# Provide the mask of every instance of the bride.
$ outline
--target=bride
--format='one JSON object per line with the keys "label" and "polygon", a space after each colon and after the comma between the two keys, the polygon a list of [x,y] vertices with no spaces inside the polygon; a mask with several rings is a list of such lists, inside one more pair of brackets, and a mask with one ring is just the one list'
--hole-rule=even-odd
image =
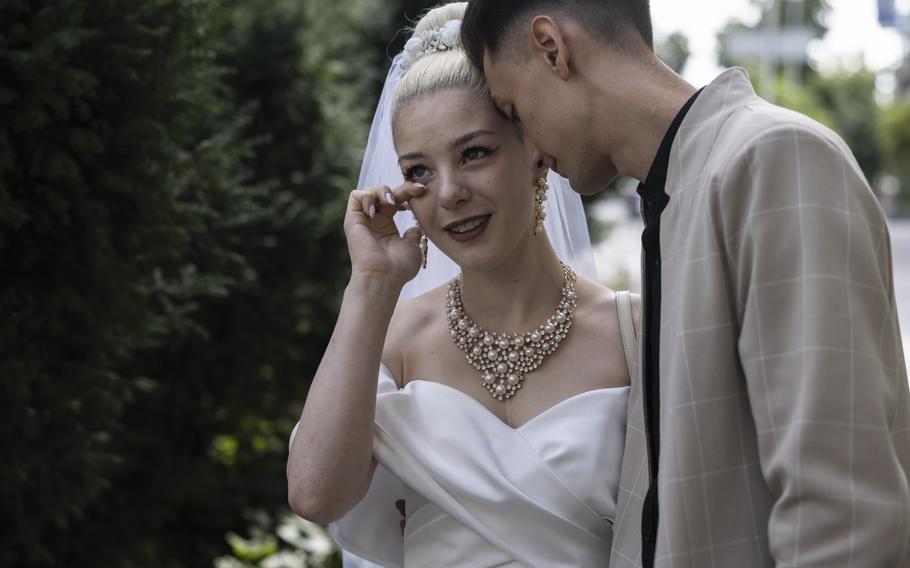
{"label": "bride", "polygon": [[[344,225],[353,269],[335,329],[312,384],[299,422],[292,436],[287,471],[290,505],[306,519],[331,524],[332,535],[345,550],[384,566],[484,567],[503,566],[606,566],[609,561],[624,440],[630,378],[636,354],[630,294],[616,293],[595,283],[587,234],[579,199],[522,137],[520,126],[497,113],[481,76],[472,68],[459,47],[459,27],[466,3],[452,3],[427,12],[393,65],[375,118],[359,187],[350,194]],[[420,227],[406,228],[412,213]]]}

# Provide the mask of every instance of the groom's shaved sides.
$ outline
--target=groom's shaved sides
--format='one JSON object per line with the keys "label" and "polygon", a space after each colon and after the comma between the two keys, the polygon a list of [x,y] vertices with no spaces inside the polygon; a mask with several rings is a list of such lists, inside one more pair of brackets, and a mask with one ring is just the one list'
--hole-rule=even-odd
{"label": "groom's shaved sides", "polygon": [[635,47],[639,37],[653,51],[653,33],[648,0],[470,0],[462,25],[462,42],[469,59],[476,68],[483,69],[483,59],[485,51],[492,56],[498,56],[504,53],[512,55],[523,53],[523,44],[516,33],[520,24],[528,23],[536,15],[547,15],[567,17],[584,27],[592,36],[620,49]]}

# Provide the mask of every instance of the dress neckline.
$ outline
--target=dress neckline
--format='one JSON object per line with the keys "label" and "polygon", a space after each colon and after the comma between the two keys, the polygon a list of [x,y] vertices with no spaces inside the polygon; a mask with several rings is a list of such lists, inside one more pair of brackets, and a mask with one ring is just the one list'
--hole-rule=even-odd
{"label": "dress neckline", "polygon": [[507,429],[517,432],[521,431],[562,407],[586,398],[598,395],[619,393],[630,389],[629,385],[614,387],[605,387],[584,391],[570,396],[546,408],[518,426],[512,426],[504,421],[474,397],[457,388],[440,382],[427,379],[415,378],[410,380],[398,391],[407,392],[411,384],[435,385],[455,394],[457,398],[467,399],[469,404],[475,405],[484,414]]}

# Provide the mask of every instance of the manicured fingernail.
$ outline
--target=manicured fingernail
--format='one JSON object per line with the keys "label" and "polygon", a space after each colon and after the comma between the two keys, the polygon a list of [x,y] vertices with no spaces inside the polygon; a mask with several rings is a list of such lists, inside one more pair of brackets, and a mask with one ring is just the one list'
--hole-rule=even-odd
{"label": "manicured fingernail", "polygon": [[374,218],[375,216],[376,209],[374,204],[371,204],[368,211],[370,218]]}
{"label": "manicured fingernail", "polygon": [[393,206],[396,205],[394,197],[392,193],[390,192],[389,192],[385,194],[385,198],[388,203]]}
{"label": "manicured fingernail", "polygon": [[421,183],[416,183],[415,181],[414,185],[417,187],[424,189],[426,189],[426,187],[425,185]]}
{"label": "manicured fingernail", "polygon": [[405,202],[400,206],[406,211],[410,211],[411,209],[408,203],[406,202]]}

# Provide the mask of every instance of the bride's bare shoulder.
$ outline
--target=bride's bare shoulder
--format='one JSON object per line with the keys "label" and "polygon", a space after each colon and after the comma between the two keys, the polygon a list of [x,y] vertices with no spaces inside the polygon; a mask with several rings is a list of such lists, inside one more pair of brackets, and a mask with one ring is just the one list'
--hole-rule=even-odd
{"label": "bride's bare shoulder", "polygon": [[[602,323],[612,320],[617,313],[616,300],[616,291],[592,280],[579,276],[576,284],[578,295],[580,299],[576,319],[585,327],[590,326],[589,330],[595,333],[599,332],[603,333],[608,331]],[[636,330],[638,330],[640,312],[641,298],[639,294],[632,293],[630,297],[632,306],[633,316]]]}
{"label": "bride's bare shoulder", "polygon": [[443,318],[447,285],[442,285],[412,299],[400,300],[392,316],[383,351],[382,360],[392,372],[397,383],[401,388],[405,354],[409,347],[413,347],[415,341],[423,341],[437,332]]}

